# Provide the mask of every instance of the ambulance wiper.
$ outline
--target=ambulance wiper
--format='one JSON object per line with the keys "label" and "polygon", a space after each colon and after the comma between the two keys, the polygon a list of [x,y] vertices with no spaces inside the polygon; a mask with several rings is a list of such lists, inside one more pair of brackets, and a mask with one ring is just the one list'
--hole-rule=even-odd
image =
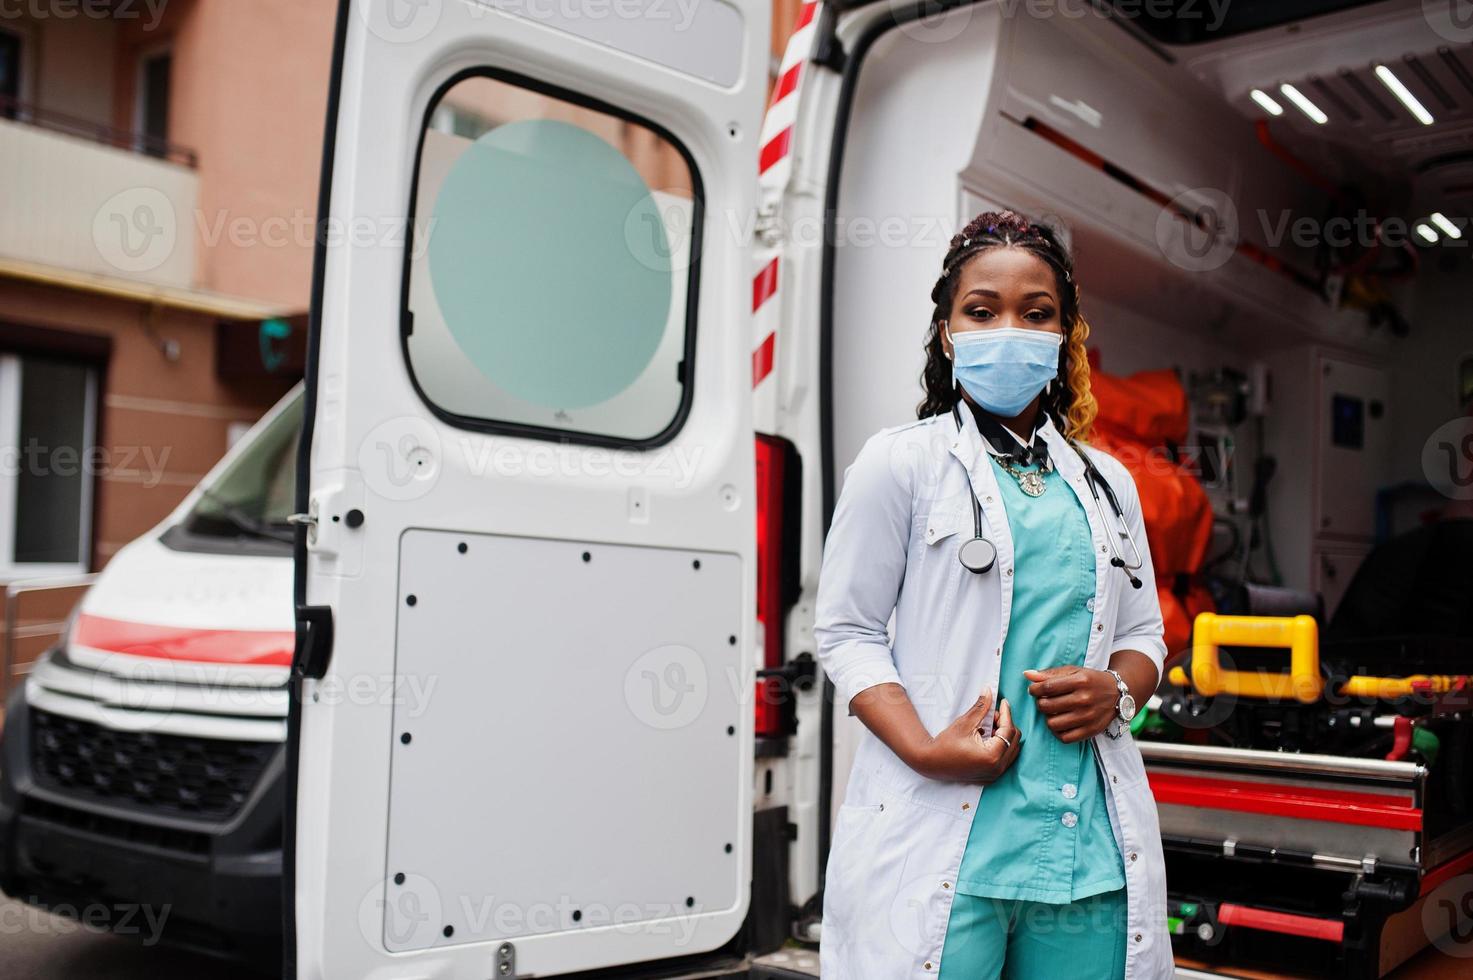
{"label": "ambulance wiper", "polygon": [[292,543],[296,540],[294,532],[289,529],[276,527],[259,520],[227,500],[211,489],[203,489],[202,496],[218,507],[222,516],[238,529],[255,537]]}

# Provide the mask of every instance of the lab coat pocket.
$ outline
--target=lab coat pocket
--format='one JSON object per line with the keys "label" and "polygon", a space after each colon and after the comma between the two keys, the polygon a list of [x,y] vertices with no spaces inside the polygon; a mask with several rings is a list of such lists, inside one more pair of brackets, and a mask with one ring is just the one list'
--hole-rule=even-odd
{"label": "lab coat pocket", "polygon": [[958,548],[962,542],[971,536],[970,512],[963,514],[960,510],[936,508],[928,514],[918,517],[915,538],[922,542],[918,556],[921,567],[933,567],[945,571],[947,562],[955,562]]}
{"label": "lab coat pocket", "polygon": [[885,802],[877,801],[873,803],[845,803],[840,806],[831,839],[830,862],[827,880],[832,886],[836,878],[842,879],[864,871],[867,845],[881,822],[886,810]]}
{"label": "lab coat pocket", "polygon": [[965,514],[957,509],[935,509],[920,519],[922,526],[922,537],[929,549],[934,548],[945,548],[949,544],[956,544],[952,539],[963,529],[964,519],[970,517],[970,512]]}
{"label": "lab coat pocket", "polygon": [[873,802],[843,804],[839,808],[833,830],[825,880],[824,921],[826,933],[839,936],[852,935],[864,913],[863,903],[873,887],[870,863],[874,842],[886,817],[887,804],[878,799]]}

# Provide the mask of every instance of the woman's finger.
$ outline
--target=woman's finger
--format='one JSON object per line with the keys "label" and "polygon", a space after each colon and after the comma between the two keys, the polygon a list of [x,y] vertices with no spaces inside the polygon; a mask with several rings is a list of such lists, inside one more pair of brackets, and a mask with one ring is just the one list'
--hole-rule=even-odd
{"label": "woman's finger", "polygon": [[999,775],[1009,768],[1020,754],[1023,740],[1020,732],[1014,731],[1014,735],[1010,737],[1011,743],[997,764],[996,770]]}
{"label": "woman's finger", "polygon": [[1085,740],[1099,733],[1087,726],[1080,726],[1058,734],[1060,741],[1069,744]]}
{"label": "woman's finger", "polygon": [[976,730],[981,728],[986,718],[992,702],[992,693],[990,689],[984,689],[978,699],[962,717],[969,728]]}
{"label": "woman's finger", "polygon": [[1051,731],[1057,734],[1089,724],[1092,715],[1081,711],[1074,711],[1049,717],[1046,722]]}
{"label": "woman's finger", "polygon": [[1087,675],[1074,668],[1063,668],[1052,671],[1025,671],[1025,676],[1034,675],[1046,675],[1033,681],[1027,691],[1036,698],[1061,695],[1075,690],[1084,684]]}
{"label": "woman's finger", "polygon": [[1037,699],[1036,706],[1044,714],[1055,714],[1067,710],[1088,708],[1092,700],[1085,692],[1074,692],[1065,695],[1045,697]]}

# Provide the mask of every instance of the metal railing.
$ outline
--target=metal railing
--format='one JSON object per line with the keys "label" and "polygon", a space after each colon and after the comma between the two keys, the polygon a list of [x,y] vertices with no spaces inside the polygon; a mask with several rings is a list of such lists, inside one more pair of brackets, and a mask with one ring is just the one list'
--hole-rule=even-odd
{"label": "metal railing", "polygon": [[0,95],[0,118],[27,124],[39,128],[162,159],[194,169],[198,167],[198,156],[195,150],[152,136],[122,129]]}
{"label": "metal railing", "polygon": [[66,589],[89,588],[97,578],[96,573],[71,576],[18,580],[7,583],[5,587],[4,620],[0,628],[0,674],[0,711],[2,711],[9,692],[10,685],[14,677],[16,642],[21,631],[19,622],[20,596],[39,592]]}

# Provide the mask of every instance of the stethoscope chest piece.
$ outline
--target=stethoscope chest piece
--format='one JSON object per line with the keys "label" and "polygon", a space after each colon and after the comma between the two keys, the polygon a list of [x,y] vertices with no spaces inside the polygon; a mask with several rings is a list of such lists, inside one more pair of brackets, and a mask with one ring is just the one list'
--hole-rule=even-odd
{"label": "stethoscope chest piece", "polygon": [[980,574],[990,571],[996,563],[997,550],[990,540],[979,535],[962,542],[959,548],[958,555],[960,563],[971,572]]}

